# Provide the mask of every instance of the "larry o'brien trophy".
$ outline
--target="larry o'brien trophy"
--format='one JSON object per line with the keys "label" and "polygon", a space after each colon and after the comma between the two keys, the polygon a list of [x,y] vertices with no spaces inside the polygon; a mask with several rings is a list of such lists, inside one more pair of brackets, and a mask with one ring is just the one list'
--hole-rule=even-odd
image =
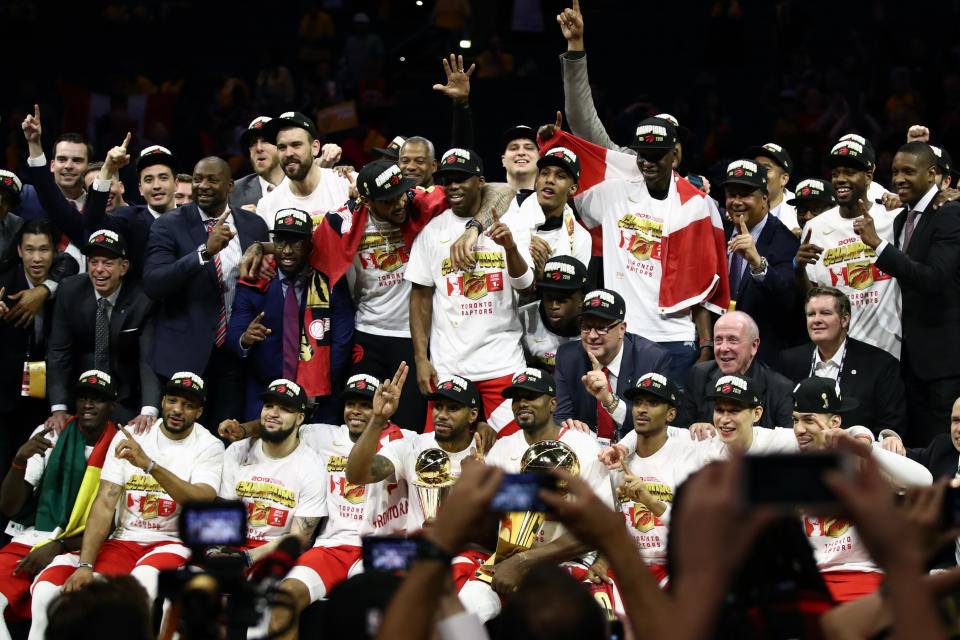
{"label": "larry o'brien trophy", "polygon": [[424,517],[424,521],[428,522],[435,519],[441,504],[449,493],[456,479],[451,472],[451,464],[449,456],[446,452],[438,448],[431,448],[423,451],[419,454],[415,464],[416,481],[413,481]]}
{"label": "larry o'brien trophy", "polygon": [[[492,583],[494,565],[516,554],[530,549],[545,520],[545,514],[541,512],[506,512],[501,520],[496,550],[475,573],[474,577],[487,583]],[[573,475],[579,475],[580,468],[579,461],[574,451],[565,443],[555,440],[544,440],[535,443],[528,448],[521,459],[521,473],[547,473],[562,468]]]}

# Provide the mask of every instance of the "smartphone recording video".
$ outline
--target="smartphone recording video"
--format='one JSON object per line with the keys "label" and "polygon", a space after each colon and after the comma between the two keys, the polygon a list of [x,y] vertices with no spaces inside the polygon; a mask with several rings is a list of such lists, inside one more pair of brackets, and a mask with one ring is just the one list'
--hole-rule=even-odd
{"label": "smartphone recording video", "polygon": [[386,572],[407,571],[416,559],[417,553],[417,545],[416,540],[397,536],[370,536],[362,538],[362,553],[364,570]]}
{"label": "smartphone recording video", "polygon": [[540,489],[545,489],[557,491],[559,479],[552,475],[539,473],[505,474],[500,486],[491,503],[490,510],[496,512],[550,512],[551,508],[539,498],[538,493]]}
{"label": "smartphone recording video", "polygon": [[818,452],[816,453],[780,454],[744,457],[744,490],[745,502],[749,505],[791,509],[799,507],[812,510],[838,510],[839,501],[823,480],[827,471],[838,471],[852,475],[855,469],[855,458],[844,452]]}
{"label": "smartphone recording video", "polygon": [[179,520],[180,535],[185,545],[194,549],[213,546],[241,546],[246,544],[247,509],[242,501],[213,501],[209,502],[188,502],[183,504]]}

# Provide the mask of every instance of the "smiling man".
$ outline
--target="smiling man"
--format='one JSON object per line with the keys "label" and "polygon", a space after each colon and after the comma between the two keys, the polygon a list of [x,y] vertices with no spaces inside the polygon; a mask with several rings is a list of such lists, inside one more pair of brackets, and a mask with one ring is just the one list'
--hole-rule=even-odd
{"label": "smiling man", "polygon": [[535,181],[540,157],[536,132],[533,128],[526,125],[518,125],[507,130],[504,135],[504,151],[501,157],[501,161],[506,173],[508,184],[518,191],[535,188]]}
{"label": "smiling man", "polygon": [[540,300],[523,306],[519,311],[524,331],[523,344],[527,363],[545,369],[551,373],[555,370],[557,350],[563,344],[580,339],[579,317],[582,307],[587,274],[585,265],[573,257],[561,256],[548,259],[544,266],[542,277],[536,284],[537,294]]}
{"label": "smiling man", "polygon": [[404,178],[409,178],[415,180],[415,186],[428,187],[434,185],[434,174],[438,167],[438,163],[435,156],[435,147],[431,141],[420,136],[414,136],[406,139],[400,148],[397,164],[400,168]]}
{"label": "smiling man", "polygon": [[231,206],[238,209],[242,208],[254,212],[258,203],[263,196],[273,191],[286,177],[280,165],[279,153],[276,146],[264,132],[264,127],[272,118],[265,116],[258,116],[252,120],[240,138],[240,146],[247,150],[250,162],[254,172],[235,181],[235,187],[230,197]]}

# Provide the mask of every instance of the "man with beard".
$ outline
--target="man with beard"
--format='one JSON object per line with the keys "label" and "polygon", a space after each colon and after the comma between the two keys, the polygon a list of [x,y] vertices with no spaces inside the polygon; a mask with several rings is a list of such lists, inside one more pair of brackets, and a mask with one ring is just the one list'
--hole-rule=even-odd
{"label": "man with beard", "polygon": [[804,292],[815,286],[835,287],[848,296],[851,304],[849,337],[885,350],[898,359],[901,351],[900,287],[896,280],[876,266],[877,256],[873,248],[866,245],[854,228],[855,220],[868,209],[875,221],[875,227],[882,238],[892,241],[894,213],[869,199],[868,192],[875,166],[872,148],[851,139],[837,142],[827,156],[839,205],[821,214],[805,226],[803,243],[798,249],[795,260]]}
{"label": "man with beard", "polygon": [[[99,467],[116,432],[116,427],[109,419],[114,407],[116,395],[110,376],[103,372],[93,370],[82,373],[76,385],[78,411],[60,432],[42,425],[36,428],[31,438],[18,449],[0,488],[0,510],[11,519],[6,531],[13,540],[0,550],[0,614],[8,609],[13,619],[30,619],[30,587],[34,577],[46,567],[57,554],[79,551],[82,534],[82,520],[77,526],[67,527],[73,513],[88,505],[81,489],[89,460],[92,467]],[[5,627],[0,627],[0,636],[10,637]]]}
{"label": "man with beard", "polygon": [[257,213],[271,228],[278,210],[292,208],[309,212],[315,217],[314,224],[318,224],[321,214],[339,209],[349,198],[350,182],[331,169],[318,167],[314,159],[322,151],[316,127],[311,119],[299,112],[286,112],[271,120],[262,127],[264,138],[275,145],[283,172],[286,178],[269,193],[265,193],[256,206]]}
{"label": "man with beard", "polygon": [[532,366],[543,368],[552,374],[556,364],[556,354],[561,345],[579,339],[580,331],[578,320],[581,311],[587,275],[585,265],[571,256],[559,256],[548,260],[544,266],[542,277],[536,284],[539,301],[530,303],[520,308],[519,312],[524,333],[523,342],[526,360]]}
{"label": "man with beard", "polygon": [[211,156],[198,161],[194,169],[194,202],[175,209],[162,216],[151,227],[144,270],[143,287],[146,294],[159,303],[154,347],[150,362],[154,371],[160,376],[167,377],[180,370],[204,371],[204,378],[210,381],[208,413],[213,425],[243,413],[244,405],[242,369],[235,355],[223,344],[236,290],[241,254],[251,243],[267,239],[267,227],[256,215],[242,210],[231,210],[226,202],[233,185],[229,165],[221,159]]}
{"label": "man with beard", "polygon": [[[178,521],[181,505],[189,501],[209,501],[215,498],[220,482],[224,456],[223,444],[195,420],[203,413],[205,386],[201,377],[189,372],[176,372],[167,383],[162,403],[162,416],[150,430],[138,435],[131,435],[122,427],[111,443],[100,477],[100,485],[87,519],[80,554],[66,553],[57,556],[37,578],[33,586],[31,639],[44,638],[48,606],[61,590],[74,591],[81,589],[98,575],[130,574],[144,586],[151,604],[156,597],[159,571],[182,567],[190,557],[190,551],[179,538]],[[116,514],[116,527],[111,535]]]}
{"label": "man with beard", "polygon": [[[486,464],[502,467],[507,473],[520,473],[521,459],[530,446],[540,441],[553,440],[566,444],[574,453],[579,464],[579,475],[608,507],[613,507],[614,502],[612,489],[607,471],[598,459],[600,447],[591,435],[557,425],[552,416],[557,407],[556,388],[552,376],[538,369],[524,369],[514,375],[510,386],[502,391],[503,397],[509,400],[520,431],[500,439],[486,456]],[[535,533],[533,546],[493,565],[494,572],[492,582],[488,583],[476,577],[468,581],[460,591],[459,598],[467,610],[474,613],[484,622],[496,616],[502,607],[501,597],[509,597],[517,587],[526,573],[534,566],[547,563],[556,564],[574,560],[589,551],[557,522],[545,520],[540,530]],[[585,571],[586,567],[578,561],[579,569]]]}
{"label": "man with beard", "polygon": [[279,156],[276,146],[265,138],[264,126],[272,119],[266,116],[257,116],[240,137],[240,146],[247,150],[254,172],[235,181],[234,190],[230,197],[231,207],[256,212],[256,205],[264,195],[273,191],[283,180],[285,176],[280,164]]}

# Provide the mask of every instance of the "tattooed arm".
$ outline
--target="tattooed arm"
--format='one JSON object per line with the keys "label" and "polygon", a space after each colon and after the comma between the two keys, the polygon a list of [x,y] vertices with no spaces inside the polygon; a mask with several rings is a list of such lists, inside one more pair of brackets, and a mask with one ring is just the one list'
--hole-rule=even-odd
{"label": "tattooed arm", "polygon": [[[305,549],[309,543],[315,531],[323,518],[300,517],[294,517],[291,527],[290,535],[298,538],[300,542],[301,550]],[[288,536],[281,536],[271,541],[256,548],[249,549],[249,553],[251,562],[255,563],[264,558],[277,548],[281,542]]]}

